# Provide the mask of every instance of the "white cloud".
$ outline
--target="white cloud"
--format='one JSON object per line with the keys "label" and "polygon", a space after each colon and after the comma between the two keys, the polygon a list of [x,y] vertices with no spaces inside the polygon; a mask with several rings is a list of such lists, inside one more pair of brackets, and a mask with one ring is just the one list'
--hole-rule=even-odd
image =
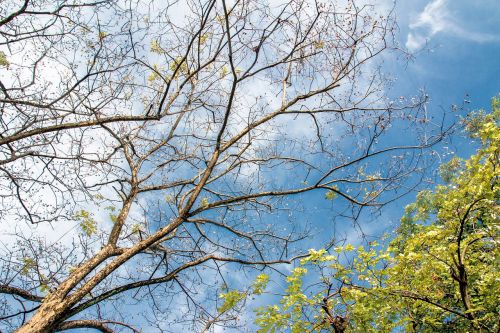
{"label": "white cloud", "polygon": [[[439,33],[445,33],[463,39],[479,43],[490,42],[496,42],[500,41],[500,36],[493,34],[477,31],[473,31],[465,25],[466,21],[457,22],[456,15],[450,12],[448,2],[448,0],[433,0],[426,5],[424,9],[409,25],[410,31],[407,36],[406,47],[411,51],[415,51],[422,48],[432,37]],[[467,6],[461,10],[467,10]]]}

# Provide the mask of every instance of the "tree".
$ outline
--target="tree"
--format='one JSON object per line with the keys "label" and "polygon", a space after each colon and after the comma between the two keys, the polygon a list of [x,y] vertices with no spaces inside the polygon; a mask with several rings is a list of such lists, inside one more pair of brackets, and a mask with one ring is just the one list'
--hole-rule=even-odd
{"label": "tree", "polygon": [[[10,231],[4,242],[0,292],[2,324],[8,330],[35,333],[86,327],[108,332],[114,328],[134,330],[133,324],[168,330],[165,323],[175,323],[194,331],[227,323],[219,314],[216,296],[228,267],[263,267],[292,260],[299,252],[290,245],[306,236],[306,230],[280,214],[302,193],[322,191],[330,199],[344,202],[343,215],[350,213],[355,219],[364,207],[378,208],[412,190],[424,172],[424,151],[446,135],[441,123],[435,124],[422,109],[427,95],[393,101],[385,95],[386,78],[380,70],[379,55],[396,48],[393,38],[395,24],[393,15],[368,4],[358,5],[351,1],[339,4],[292,0],[276,4],[263,1],[221,1],[154,2],[130,0],[10,1],[0,5],[0,96],[1,118],[0,145],[0,189],[2,226]],[[405,142],[391,143],[390,126],[414,129]],[[134,322],[130,314],[133,307],[150,310]],[[284,230],[291,225],[295,233]]]}
{"label": "tree", "polygon": [[[472,137],[480,140],[481,146],[477,153],[465,161],[455,157],[441,167],[441,176],[446,183],[438,186],[432,191],[427,190],[419,193],[416,202],[407,206],[397,235],[386,248],[373,243],[367,248],[361,246],[356,251],[352,245],[338,246],[332,255],[325,250],[310,250],[310,255],[303,260],[287,279],[288,287],[279,305],[272,305],[258,309],[256,322],[261,328],[259,332],[275,332],[290,328],[294,332],[391,332],[395,330],[409,332],[497,332],[499,328],[498,311],[500,283],[498,277],[499,248],[498,244],[500,200],[499,174],[500,134],[500,100],[494,98],[492,114],[477,113],[465,122]],[[315,288],[307,294],[303,285],[308,270],[318,270],[320,278]]]}

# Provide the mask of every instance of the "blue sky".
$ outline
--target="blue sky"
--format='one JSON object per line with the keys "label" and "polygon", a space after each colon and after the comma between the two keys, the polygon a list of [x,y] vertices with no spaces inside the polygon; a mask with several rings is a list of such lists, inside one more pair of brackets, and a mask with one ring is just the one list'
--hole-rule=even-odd
{"label": "blue sky", "polygon": [[[441,115],[444,110],[449,112],[454,104],[464,109],[450,115],[450,119],[481,108],[489,110],[491,98],[500,93],[500,0],[482,0],[478,1],[462,0],[407,0],[397,2],[395,11],[399,27],[397,36],[400,46],[412,53],[408,59],[400,55],[395,58],[387,58],[384,65],[385,70],[397,79],[389,93],[392,96],[411,96],[423,88],[430,97],[428,108],[429,115]],[[306,212],[308,222],[316,226],[316,235],[331,235],[334,227],[339,238],[345,237],[351,242],[360,244],[359,230],[348,223],[333,223],[331,210],[337,203],[325,201],[321,193],[313,194],[309,193],[306,200],[311,203],[312,211]],[[362,228],[370,237],[393,231],[397,225],[406,205],[414,200],[416,192],[383,209],[380,215],[367,214],[360,222]],[[466,158],[472,154],[476,148],[475,143],[456,134],[450,141],[437,148],[438,152],[446,158],[456,155]],[[317,240],[309,243],[311,247],[317,247]]]}
{"label": "blue sky", "polygon": [[[491,98],[500,93],[500,1],[490,0],[471,1],[465,0],[425,0],[396,2],[396,14],[399,27],[398,40],[401,46],[411,52],[410,60],[400,55],[397,60],[389,59],[385,64],[385,70],[397,78],[389,95],[413,95],[420,89],[424,89],[430,97],[428,108],[429,115],[440,115],[443,110],[450,111],[453,105],[463,106],[463,111],[458,113],[463,115],[470,111],[483,108],[489,111]],[[460,136],[452,136],[451,141],[438,148],[438,152],[448,158],[452,156],[449,152],[465,158],[474,152],[475,146],[473,142]],[[391,206],[377,222],[388,226],[397,224],[405,205],[414,199],[414,193]],[[376,233],[379,229],[373,227],[369,229]],[[451,117],[458,116],[452,112]],[[391,221],[385,221],[387,216]]]}
{"label": "blue sky", "polygon": [[[500,1],[446,1],[442,0],[424,1],[407,1],[396,3],[396,14],[400,31],[397,35],[400,46],[410,50],[413,56],[406,58],[401,54],[385,59],[384,70],[397,79],[389,93],[392,97],[416,95],[420,89],[425,89],[430,98],[428,109],[429,115],[441,115],[444,110],[449,111],[453,105],[465,106],[463,112],[449,114],[450,120],[459,113],[464,114],[471,110],[489,107],[491,97],[500,93],[500,61],[496,55],[500,54],[500,17]],[[397,226],[405,205],[413,201],[416,193],[410,194],[376,214],[365,214],[357,227],[344,218],[335,218],[335,212],[346,207],[340,198],[330,201],[324,199],[325,193],[317,191],[291,198],[289,202],[290,210],[264,220],[277,225],[289,218],[300,227],[307,224],[312,227],[313,237],[299,244],[303,250],[322,247],[334,235],[339,239],[345,238],[356,245],[362,244],[359,226],[371,240],[385,232],[393,232]],[[475,147],[473,143],[457,136],[450,142],[435,148],[447,159],[455,154],[466,157],[473,153]],[[246,284],[258,273],[254,271],[247,275],[235,265],[226,265],[225,270],[229,288],[238,288]],[[278,300],[269,295],[260,297],[248,303],[243,318],[252,321],[252,307]],[[276,293],[283,292],[285,285],[284,280],[277,275],[273,275],[269,288]],[[294,202],[303,202],[304,210],[294,210]],[[283,223],[283,228],[290,228],[292,223]],[[286,272],[291,267],[281,266],[282,270]],[[282,179],[279,181],[294,181],[297,179]],[[446,154],[452,150],[454,154]]]}
{"label": "blue sky", "polygon": [[[400,46],[410,52],[408,58],[400,54],[386,59],[384,66],[386,71],[397,79],[388,94],[394,96],[411,96],[423,88],[430,97],[428,108],[429,115],[438,117],[445,111],[450,111],[454,104],[464,109],[458,112],[450,112],[447,117],[451,120],[470,111],[483,108],[489,110],[491,98],[500,93],[500,1],[488,0],[477,1],[457,0],[429,0],[407,1],[397,2],[395,11],[399,27],[397,36]],[[397,225],[405,205],[413,201],[415,194],[411,194],[389,207],[377,219],[373,216],[366,219],[364,226],[368,232],[374,235],[390,230]],[[436,149],[445,159],[456,155],[466,158],[475,151],[475,146],[473,142],[456,134],[450,141]],[[319,209],[316,215],[309,217],[317,224],[325,226],[324,221],[332,220],[327,206],[325,210]],[[335,227],[354,239],[359,238],[351,226],[337,225]],[[309,192],[307,200],[316,201],[321,200],[322,194],[312,195]]]}
{"label": "blue sky", "polygon": [[[396,89],[407,92],[424,87],[431,96],[430,110],[441,106],[447,108],[452,104],[461,104],[466,94],[470,95],[470,109],[487,108],[491,97],[500,93],[500,2],[495,0],[470,1],[466,0],[443,0],[421,1],[402,1],[395,6],[400,28],[400,43],[416,53],[414,60],[410,61],[407,68],[396,73],[399,78]],[[427,42],[427,49],[420,49],[426,46],[423,42]],[[417,39],[422,43],[415,43]]]}
{"label": "blue sky", "polygon": [[[399,27],[397,35],[400,46],[409,50],[413,54],[408,59],[401,54],[385,59],[384,70],[397,79],[389,93],[392,97],[413,95],[424,88],[430,97],[428,111],[431,116],[441,114],[443,110],[449,110],[454,105],[465,106],[464,112],[481,108],[489,109],[490,98],[500,92],[500,0],[401,0],[396,5],[395,11]],[[342,209],[341,199],[330,201],[325,200],[324,193],[319,191],[294,198],[305,203],[306,210],[300,211],[290,210],[295,216],[293,222],[312,225],[315,238],[300,244],[306,248],[321,247],[336,233],[339,238],[346,238],[351,242],[360,244],[359,229],[341,219],[334,220],[334,210]],[[362,228],[370,237],[394,230],[398,223],[405,205],[414,200],[414,192],[376,215],[366,214],[360,222]],[[451,143],[438,147],[439,153],[445,154],[449,151],[463,157],[469,156],[475,149],[474,143],[455,136]],[[248,282],[240,271],[230,271],[237,266],[226,266],[228,281],[234,288]],[[270,286],[275,291],[285,284],[277,278]],[[262,298],[248,305],[252,306],[259,302],[268,302],[269,298]],[[391,3],[390,0],[374,0],[378,3]],[[246,318],[251,318],[251,308],[248,309]],[[131,317],[136,308],[129,308]],[[269,223],[276,223],[274,219]]]}

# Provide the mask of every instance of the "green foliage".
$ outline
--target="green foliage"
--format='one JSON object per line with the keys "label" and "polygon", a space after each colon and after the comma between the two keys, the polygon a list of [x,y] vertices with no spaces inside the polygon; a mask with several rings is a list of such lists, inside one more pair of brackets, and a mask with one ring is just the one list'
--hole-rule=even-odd
{"label": "green foliage", "polygon": [[0,67],[9,67],[10,64],[5,53],[2,51],[0,51]]}
{"label": "green foliage", "polygon": [[269,281],[269,276],[263,273],[257,276],[255,280],[252,284],[249,290],[245,291],[232,290],[228,290],[227,286],[224,285],[222,289],[226,292],[220,294],[219,297],[224,300],[223,304],[218,308],[218,313],[223,314],[232,310],[236,310],[242,301],[243,302],[249,295],[259,295],[263,293]]}
{"label": "green foliage", "polygon": [[174,61],[170,63],[169,68],[172,72],[178,71],[174,77],[174,80],[178,78],[180,74],[188,74],[189,72],[189,67],[186,61],[187,60],[182,57],[177,57]]}
{"label": "green foliage", "polygon": [[83,231],[86,235],[90,237],[91,236],[97,232],[97,223],[91,216],[89,212],[84,210],[79,210],[74,216],[74,218],[80,221],[80,226]]}
{"label": "green foliage", "polygon": [[[455,330],[498,329],[498,323],[492,319],[498,317],[498,310],[495,304],[499,304],[500,299],[497,295],[500,288],[498,269],[499,252],[497,242],[499,227],[498,222],[500,193],[498,183],[499,172],[500,132],[498,125],[498,110],[495,106],[492,114],[480,116],[481,121],[472,120],[474,127],[470,128],[471,136],[480,138],[482,146],[465,164],[462,171],[449,179],[450,184],[437,186],[433,193],[428,193],[427,200],[417,200],[413,210],[421,213],[405,221],[413,231],[408,237],[400,236],[393,241],[391,249],[396,262],[388,271],[387,287],[396,286],[402,290],[411,291],[428,301],[412,301],[405,305],[410,309],[413,320],[422,330],[433,331],[447,330],[451,327]],[[430,216],[434,217],[429,226],[418,222],[424,216],[426,221]],[[442,306],[429,305],[429,301]]]}
{"label": "green foliage", "polygon": [[134,224],[131,229],[131,233],[136,234],[140,234],[138,233],[143,232],[143,226],[140,224]]}
{"label": "green foliage", "polygon": [[[417,332],[495,332],[499,331],[500,277],[499,270],[500,254],[498,243],[500,207],[500,160],[500,131],[498,123],[500,116],[500,101],[494,98],[492,114],[478,113],[467,119],[466,127],[472,137],[480,139],[482,147],[466,162],[456,158],[439,168],[446,185],[439,185],[432,191],[427,190],[419,193],[415,202],[407,206],[396,236],[385,249],[375,243],[356,249],[350,244],[332,249],[333,255],[324,250],[311,250],[286,279],[288,286],[279,304],[257,309],[255,322],[260,328],[259,332],[320,332],[324,331],[347,332],[390,332],[394,331]],[[303,281],[307,278],[317,281],[304,293]]]}
{"label": "green foliage", "polygon": [[25,276],[29,274],[30,270],[36,267],[36,263],[34,259],[29,257],[25,257],[21,259],[22,263],[22,266],[20,271],[21,275],[23,275]]}
{"label": "green foliage", "polygon": [[439,169],[440,176],[442,180],[446,183],[451,183],[459,174],[462,171],[463,167],[463,160],[457,157],[454,157],[448,162],[441,165]]}
{"label": "green foliage", "polygon": [[200,204],[202,208],[205,208],[209,206],[209,202],[208,198],[205,197],[201,199],[201,203]]}
{"label": "green foliage", "polygon": [[114,223],[116,223],[118,218],[118,215],[114,214],[109,214],[109,216],[110,220]]}
{"label": "green foliage", "polygon": [[325,193],[325,199],[327,200],[331,200],[335,199],[338,195],[335,191],[330,190]]}
{"label": "green foliage", "polygon": [[314,47],[317,49],[323,49],[325,45],[326,44],[322,41],[317,41],[313,43]]}
{"label": "green foliage", "polygon": [[156,64],[153,64],[153,69],[147,79],[151,83],[161,78],[160,73],[162,73],[164,70],[165,69],[161,67]]}
{"label": "green foliage", "polygon": [[236,290],[232,290],[225,293],[223,293],[218,296],[224,300],[223,305],[218,308],[218,312],[220,313],[224,313],[235,307],[239,302],[243,301],[246,297],[246,293],[241,292]]}
{"label": "green foliage", "polygon": [[223,66],[223,68],[222,66],[219,72],[220,77],[222,78],[226,76],[229,72],[229,70],[227,66]]}
{"label": "green foliage", "polygon": [[40,286],[40,290],[42,293],[46,293],[50,291],[50,287],[47,284],[43,283]]}
{"label": "green foliage", "polygon": [[108,35],[109,37],[109,33],[102,31],[101,30],[98,34],[98,37],[99,41],[100,41],[104,40]]}
{"label": "green foliage", "polygon": [[205,44],[208,39],[211,35],[209,33],[205,33],[200,36],[199,41],[200,45],[201,45]]}
{"label": "green foliage", "polygon": [[94,197],[96,200],[101,201],[105,199],[103,195],[98,193],[99,194],[94,195]]}
{"label": "green foliage", "polygon": [[288,314],[284,314],[278,305],[273,305],[271,306],[263,307],[256,309],[256,314],[257,316],[255,322],[260,328],[257,332],[262,333],[267,332],[274,333],[282,327],[287,327],[289,316]]}
{"label": "green foliage", "polygon": [[[357,285],[377,285],[383,274],[372,269],[390,257],[378,252],[373,248],[365,250],[362,246],[356,250],[350,243],[342,247],[336,247],[334,251],[335,255],[331,255],[325,250],[309,250],[309,256],[300,260],[300,266],[295,268],[286,280],[288,285],[286,292],[279,305],[272,305],[257,309],[255,322],[260,328],[258,332],[264,333],[271,332],[314,332],[333,331],[332,323],[335,319],[346,315],[346,310],[349,306],[349,316],[353,331],[358,332],[379,332],[389,328],[392,325],[379,314],[386,310],[379,299],[372,298],[361,288],[353,287]],[[313,278],[321,275],[321,280],[313,285],[320,288],[307,288],[310,292],[304,293],[303,282],[306,277]],[[346,252],[351,252],[358,254],[350,266],[342,263],[341,256]],[[364,301],[363,306],[352,311],[353,304]],[[328,314],[324,309],[329,308]],[[378,246],[374,242],[371,246]]]}
{"label": "green foliage", "polygon": [[103,208],[108,211],[109,211],[109,213],[108,215],[110,219],[113,223],[116,223],[117,221],[118,215],[113,213],[116,211],[116,207],[114,206],[107,206]]}
{"label": "green foliage", "polygon": [[334,257],[327,254],[327,251],[324,249],[317,250],[313,249],[310,249],[309,252],[309,256],[308,256],[300,260],[301,265],[304,265],[310,262],[315,262],[313,263],[321,262],[330,261],[334,259]]}
{"label": "green foliage", "polygon": [[156,40],[152,40],[151,43],[150,48],[151,52],[158,54],[163,54],[164,52],[164,51],[161,47],[158,41]]}
{"label": "green foliage", "polygon": [[491,131],[494,127],[493,125],[497,126],[500,118],[500,96],[492,98],[492,113],[487,113],[483,110],[478,111],[471,114],[466,118],[463,121],[466,130],[471,138],[481,138],[481,133],[486,134],[488,127]]}
{"label": "green foliage", "polygon": [[269,281],[269,276],[265,274],[261,274],[257,276],[252,286],[252,290],[253,294],[258,295],[262,294],[264,291]]}

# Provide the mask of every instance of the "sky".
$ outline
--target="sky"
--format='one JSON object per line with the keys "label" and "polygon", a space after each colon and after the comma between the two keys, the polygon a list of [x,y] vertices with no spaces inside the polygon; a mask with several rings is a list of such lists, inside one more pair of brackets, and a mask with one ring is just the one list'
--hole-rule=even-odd
{"label": "sky", "polygon": [[398,18],[400,30],[400,42],[416,55],[408,64],[408,68],[398,71],[398,90],[409,91],[423,87],[428,91],[431,97],[430,109],[440,107],[448,107],[453,104],[460,105],[468,93],[469,108],[488,108],[492,96],[500,93],[500,37],[500,2],[493,0],[470,1],[466,0],[443,0],[421,1],[400,1],[396,6],[396,14]]}
{"label": "sky", "polygon": [[[489,110],[491,98],[500,93],[500,0],[481,0],[477,1],[463,0],[405,0],[396,2],[395,11],[399,28],[397,35],[399,46],[407,52],[408,56],[391,56],[385,59],[383,69],[396,80],[388,94],[392,96],[411,96],[423,89],[430,96],[427,108],[430,117],[448,112],[449,121],[458,120],[458,116],[479,109]],[[386,207],[378,215],[367,214],[356,227],[349,223],[334,223],[331,210],[338,203],[324,200],[324,193],[309,193],[303,199],[309,209],[302,213],[303,221],[312,225],[314,238],[302,245],[311,248],[318,248],[318,239],[328,240],[334,231],[338,238],[345,238],[347,242],[359,245],[363,242],[360,236],[360,227],[365,235],[374,239],[384,233],[394,232],[404,211],[404,207],[415,199],[416,191]],[[436,148],[443,161],[457,155],[467,159],[477,148],[474,142],[459,135],[454,135],[451,140]],[[249,307],[253,307],[279,301],[279,297],[262,297],[249,303]],[[273,281],[269,287],[275,292],[283,292],[285,285],[284,281]],[[388,1],[384,4],[391,7],[392,1]],[[450,111],[456,107],[460,110],[456,112]]]}
{"label": "sky", "polygon": [[[383,67],[385,71],[397,79],[388,93],[392,96],[407,96],[416,94],[420,89],[425,89],[431,99],[427,107],[430,115],[441,114],[443,110],[450,110],[454,105],[463,106],[465,111],[483,108],[488,109],[491,97],[500,93],[500,0],[401,0],[396,3],[395,11],[399,28],[397,36],[400,47],[408,51],[408,58],[401,55],[386,58]],[[306,205],[313,210],[301,213],[308,218],[304,221],[318,227],[314,231],[318,237],[325,229],[338,228],[338,233],[353,243],[360,242],[359,230],[350,225],[336,225],[332,224],[331,209],[337,202],[324,200],[324,193],[311,193],[306,199]],[[362,222],[363,231],[374,236],[393,230],[397,225],[405,205],[414,200],[415,194],[410,194],[395,204],[388,207],[379,215],[366,217]],[[452,152],[448,157],[455,155],[467,157],[474,152],[475,147],[472,142],[456,137],[448,146],[439,148],[441,154]],[[303,244],[308,248],[317,246],[317,239]],[[236,286],[244,275],[232,274]],[[252,306],[262,302],[262,299],[248,305]],[[380,3],[391,4],[391,1],[380,0]],[[279,288],[279,283],[274,283],[275,288]]]}
{"label": "sky", "polygon": [[[500,1],[488,0],[475,1],[457,0],[425,0],[409,1],[397,1],[395,9],[399,30],[397,37],[399,46],[407,52],[408,56],[393,54],[386,58],[383,65],[384,71],[394,78],[395,82],[387,93],[391,96],[411,96],[423,89],[430,96],[427,108],[430,117],[440,117],[445,110],[449,121],[458,120],[458,116],[479,109],[489,110],[491,98],[500,93]],[[374,236],[392,230],[397,226],[405,205],[413,201],[417,193],[412,193],[385,209],[379,217],[369,216],[362,226],[365,232]],[[474,143],[460,135],[454,135],[451,140],[436,149],[444,161],[455,155],[466,158],[476,150]],[[360,242],[358,231],[353,229],[351,225],[343,226],[336,224],[336,228],[353,242]],[[318,225],[323,221],[332,219],[328,216],[328,207],[321,207],[312,218],[314,224]],[[322,197],[309,194],[307,200],[317,202]],[[458,112],[451,111],[455,106],[459,108]]]}
{"label": "sky", "polygon": [[[449,111],[455,106],[462,108],[461,115],[480,109],[490,110],[490,101],[493,96],[500,94],[500,0],[481,0],[477,1],[463,0],[405,0],[396,2],[395,9],[399,30],[397,36],[400,47],[408,51],[408,57],[386,58],[383,69],[396,79],[389,94],[393,96],[409,96],[424,88],[430,99],[427,108],[430,116],[442,114],[443,110]],[[416,193],[412,193],[384,209],[381,213],[374,216],[369,214],[359,223],[365,234],[376,237],[384,233],[392,233],[397,226],[405,206],[414,200]],[[346,238],[347,242],[357,245],[361,244],[360,232],[350,224],[333,224],[328,205],[321,204],[322,195],[308,194],[308,201],[319,203],[315,214],[310,214],[310,224],[322,226],[316,230],[318,236],[329,228],[335,228],[339,238]],[[473,154],[477,146],[471,141],[460,136],[453,136],[450,141],[438,148],[438,152],[446,159],[455,156],[466,158]],[[276,302],[279,298],[256,301],[257,306],[273,300]],[[317,239],[310,242],[311,247],[317,247]],[[271,287],[276,289],[283,288],[283,281],[281,287],[277,284]]]}
{"label": "sky", "polygon": [[[489,110],[491,98],[500,93],[500,1],[490,0],[469,1],[465,0],[422,0],[410,1],[406,0],[396,2],[395,12],[399,26],[398,41],[401,47],[407,50],[410,55],[409,59],[399,56],[396,62],[392,58],[385,62],[385,70],[397,78],[389,94],[408,96],[424,88],[430,99],[427,108],[430,117],[440,115],[443,110],[450,111],[454,106],[463,107],[462,115],[474,110],[482,109]],[[477,148],[470,140],[458,135],[452,137],[451,141],[439,148],[439,152],[446,159],[455,155],[465,158],[469,157]],[[397,224],[402,213],[405,204],[409,203],[415,198],[414,193],[399,201],[395,207],[391,207],[386,213],[392,220],[389,225]],[[375,232],[380,231],[375,227],[371,229]],[[450,112],[451,117],[459,115]]]}

